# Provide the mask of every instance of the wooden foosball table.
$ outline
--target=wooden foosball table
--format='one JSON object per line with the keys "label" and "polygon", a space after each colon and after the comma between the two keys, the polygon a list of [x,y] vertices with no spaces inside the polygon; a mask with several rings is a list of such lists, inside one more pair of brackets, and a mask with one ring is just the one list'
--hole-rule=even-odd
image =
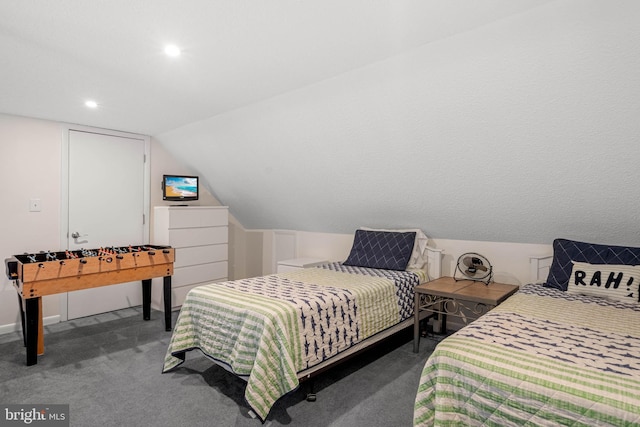
{"label": "wooden foosball table", "polygon": [[143,316],[144,320],[150,320],[151,290],[152,278],[163,277],[163,286],[165,330],[171,331],[171,278],[173,274],[174,249],[169,246],[146,245],[142,246],[114,247],[95,249],[15,255],[5,260],[7,277],[12,280],[18,294],[22,323],[23,336],[26,349],[26,365],[33,365],[37,363],[37,354],[44,354],[44,343],[42,313],[42,296],[98,287],[140,280],[142,281]]}

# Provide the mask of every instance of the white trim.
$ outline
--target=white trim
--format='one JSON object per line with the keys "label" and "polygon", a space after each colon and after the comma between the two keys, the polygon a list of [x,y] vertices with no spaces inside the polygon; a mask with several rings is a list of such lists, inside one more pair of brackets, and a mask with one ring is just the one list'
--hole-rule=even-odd
{"label": "white trim", "polygon": [[[21,323],[9,323],[11,324],[0,325],[0,335],[10,333],[19,332],[23,329]],[[61,315],[54,315],[52,316],[48,316],[43,318],[43,325],[46,326],[53,324],[60,323],[61,319]]]}

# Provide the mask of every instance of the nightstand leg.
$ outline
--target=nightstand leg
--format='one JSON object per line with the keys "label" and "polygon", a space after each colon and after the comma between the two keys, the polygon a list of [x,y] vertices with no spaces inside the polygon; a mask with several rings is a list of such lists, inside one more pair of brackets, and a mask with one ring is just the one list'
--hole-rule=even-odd
{"label": "nightstand leg", "polygon": [[442,309],[444,307],[441,307],[440,312],[441,310],[440,319],[440,334],[442,334],[446,335],[447,327],[446,322],[447,324],[447,315],[445,314],[444,313]]}
{"label": "nightstand leg", "polygon": [[415,292],[414,297],[414,342],[413,349],[414,353],[418,353],[419,349],[420,331],[419,332],[420,326],[420,309],[419,305],[420,299],[420,294],[417,292]]}

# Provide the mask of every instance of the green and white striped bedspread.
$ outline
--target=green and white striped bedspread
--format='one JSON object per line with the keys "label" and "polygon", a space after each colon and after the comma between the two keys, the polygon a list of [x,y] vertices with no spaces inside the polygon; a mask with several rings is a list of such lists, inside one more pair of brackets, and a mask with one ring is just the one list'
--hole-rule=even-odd
{"label": "green and white striped bedspread", "polygon": [[441,342],[427,361],[422,373],[415,403],[414,422],[416,426],[446,425],[541,426],[559,425],[582,426],[623,426],[640,425],[640,305],[612,302],[597,298],[574,295],[536,285],[527,285],[497,308]]}
{"label": "green and white striped bedspread", "polygon": [[165,359],[163,373],[172,370],[184,361],[185,352],[197,348],[211,358],[228,366],[232,372],[242,376],[248,381],[244,397],[257,415],[264,421],[273,404],[282,396],[298,386],[297,372],[314,366],[374,334],[395,325],[405,318],[406,308],[397,294],[400,288],[412,289],[420,281],[415,274],[403,272],[403,286],[398,286],[396,280],[369,274],[353,274],[321,268],[311,268],[279,274],[200,286],[189,291],[181,309]]}

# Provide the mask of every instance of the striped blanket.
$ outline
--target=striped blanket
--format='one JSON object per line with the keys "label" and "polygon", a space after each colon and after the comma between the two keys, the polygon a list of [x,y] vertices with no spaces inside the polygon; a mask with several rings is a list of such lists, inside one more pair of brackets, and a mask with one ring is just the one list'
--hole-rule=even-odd
{"label": "striped blanket", "polygon": [[418,275],[407,272],[394,272],[364,268],[346,268],[337,262],[317,268],[305,269],[272,275],[200,286],[189,292],[181,309],[165,359],[163,373],[172,370],[184,361],[186,350],[199,349],[209,357],[226,365],[233,372],[247,379],[245,398],[256,414],[264,421],[275,401],[299,385],[297,373],[320,363],[375,334],[396,324],[412,315],[412,307],[409,307],[414,287],[422,280]]}
{"label": "striped blanket", "polygon": [[427,361],[422,374],[415,404],[414,421],[415,426],[448,425],[544,426],[549,425],[594,426],[627,426],[640,424],[640,305],[608,301],[600,298],[575,295],[537,285],[527,285],[509,299],[489,313],[441,342]]}

